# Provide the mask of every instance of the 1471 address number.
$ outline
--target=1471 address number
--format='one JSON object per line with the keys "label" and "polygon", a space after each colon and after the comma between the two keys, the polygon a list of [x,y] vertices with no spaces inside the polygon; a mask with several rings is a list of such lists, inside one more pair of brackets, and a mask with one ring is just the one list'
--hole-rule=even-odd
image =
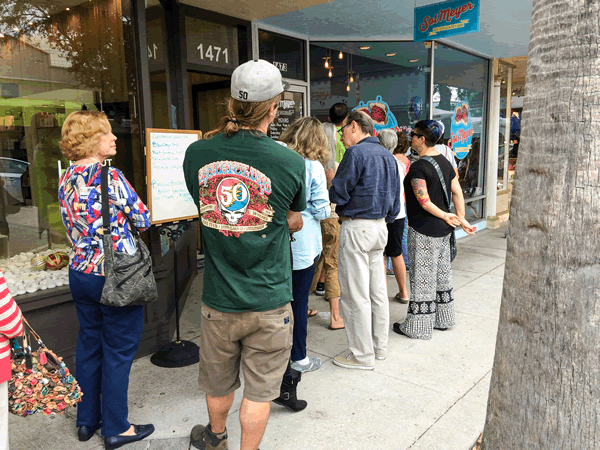
{"label": "1471 address number", "polygon": [[227,64],[229,63],[229,53],[228,48],[222,48],[217,46],[209,45],[205,48],[202,43],[197,46],[197,50],[199,51],[200,57],[202,60],[207,59],[213,62],[220,63],[220,57],[224,58],[224,63]]}

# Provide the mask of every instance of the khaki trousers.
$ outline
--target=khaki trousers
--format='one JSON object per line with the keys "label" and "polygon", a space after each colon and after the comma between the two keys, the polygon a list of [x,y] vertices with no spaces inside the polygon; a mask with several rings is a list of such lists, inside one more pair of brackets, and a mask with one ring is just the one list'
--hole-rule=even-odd
{"label": "khaki trousers", "polygon": [[312,292],[316,289],[316,285],[319,280],[322,270],[325,270],[325,295],[327,299],[340,297],[340,290],[338,278],[338,260],[339,240],[340,226],[338,217],[325,219],[320,222],[322,235],[323,250],[315,268],[315,273],[312,282],[310,291]]}
{"label": "khaki trousers", "polygon": [[388,234],[385,219],[351,219],[343,221],[341,225],[338,261],[338,273],[341,292],[340,305],[349,347],[357,361],[363,364],[374,365],[375,354],[383,356],[387,355],[387,348],[389,328],[389,302],[385,277],[383,251],[387,241]]}

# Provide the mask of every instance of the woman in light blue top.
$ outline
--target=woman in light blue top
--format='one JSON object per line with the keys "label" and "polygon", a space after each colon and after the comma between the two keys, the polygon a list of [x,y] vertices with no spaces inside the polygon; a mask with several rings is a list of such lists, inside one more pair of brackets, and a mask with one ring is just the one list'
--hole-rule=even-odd
{"label": "woman in light blue top", "polygon": [[322,239],[320,221],[329,217],[330,213],[330,203],[328,194],[324,167],[329,157],[328,141],[323,126],[316,118],[306,117],[297,120],[282,134],[281,141],[304,158],[306,167],[306,192],[307,208],[302,212],[303,226],[301,231],[294,233],[292,242],[293,268],[293,299],[292,306],[294,314],[293,345],[291,353],[291,368],[302,373],[318,369],[321,364],[320,358],[307,358],[306,351],[307,321],[308,313],[308,297],[316,263],[322,250]]}

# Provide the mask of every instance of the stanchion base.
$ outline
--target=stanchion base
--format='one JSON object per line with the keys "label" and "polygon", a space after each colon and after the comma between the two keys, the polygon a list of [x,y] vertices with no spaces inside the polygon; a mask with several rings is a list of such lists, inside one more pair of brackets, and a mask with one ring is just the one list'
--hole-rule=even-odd
{"label": "stanchion base", "polygon": [[151,356],[150,360],[152,364],[161,367],[168,367],[168,368],[189,366],[199,362],[199,349],[198,345],[190,341],[181,340],[183,341],[174,341],[163,347]]}

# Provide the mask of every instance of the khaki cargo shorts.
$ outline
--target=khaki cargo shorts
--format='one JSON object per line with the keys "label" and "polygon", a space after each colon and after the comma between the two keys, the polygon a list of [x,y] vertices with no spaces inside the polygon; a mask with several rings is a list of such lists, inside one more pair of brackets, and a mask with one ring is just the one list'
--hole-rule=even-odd
{"label": "khaki cargo shorts", "polygon": [[282,307],[267,311],[256,312],[227,313],[218,311],[204,304],[201,308],[201,334],[199,376],[199,385],[208,394],[215,397],[225,397],[240,387],[240,365],[244,376],[244,397],[254,402],[269,402],[279,396],[282,379],[288,363],[292,345],[293,315],[290,302]]}

